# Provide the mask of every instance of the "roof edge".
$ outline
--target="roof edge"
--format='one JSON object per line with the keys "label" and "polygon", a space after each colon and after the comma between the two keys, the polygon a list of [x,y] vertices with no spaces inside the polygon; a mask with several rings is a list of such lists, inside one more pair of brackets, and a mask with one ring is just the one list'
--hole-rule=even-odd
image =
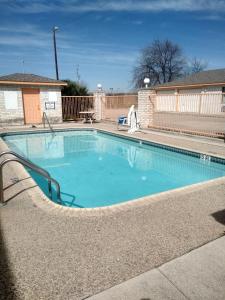
{"label": "roof edge", "polygon": [[218,86],[225,85],[225,81],[223,82],[207,83],[190,84],[174,85],[167,86],[163,86],[153,87],[154,90],[162,90],[171,89],[182,88],[195,87],[212,86]]}
{"label": "roof edge", "polygon": [[60,81],[58,82],[33,82],[18,81],[0,80],[0,85],[4,84],[15,85],[29,85],[44,86],[42,85],[47,86],[67,86],[67,83],[65,82]]}

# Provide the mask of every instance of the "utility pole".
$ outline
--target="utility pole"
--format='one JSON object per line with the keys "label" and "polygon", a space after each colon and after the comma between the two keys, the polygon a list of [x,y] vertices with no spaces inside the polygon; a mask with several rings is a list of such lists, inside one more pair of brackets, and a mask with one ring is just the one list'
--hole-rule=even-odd
{"label": "utility pole", "polygon": [[56,32],[59,28],[55,26],[53,28],[53,39],[54,49],[55,63],[56,75],[56,79],[59,80],[58,67],[57,55],[56,40]]}
{"label": "utility pole", "polygon": [[76,72],[77,82],[80,83],[80,78],[79,67],[79,63],[76,67]]}
{"label": "utility pole", "polygon": [[22,61],[22,65],[23,75],[25,72],[25,67],[24,58]]}

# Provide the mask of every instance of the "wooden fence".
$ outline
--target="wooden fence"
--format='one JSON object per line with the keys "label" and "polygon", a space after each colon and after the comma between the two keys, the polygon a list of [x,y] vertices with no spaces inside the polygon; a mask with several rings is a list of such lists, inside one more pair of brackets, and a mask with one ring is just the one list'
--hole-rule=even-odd
{"label": "wooden fence", "polygon": [[80,112],[85,111],[92,110],[94,107],[94,100],[93,96],[62,96],[62,109],[63,121],[76,120],[83,118],[84,117],[80,115]]}
{"label": "wooden fence", "polygon": [[128,113],[128,111],[131,106],[131,105],[135,105],[137,109],[138,101],[138,95],[125,94],[123,95],[107,95],[105,99],[105,103],[104,116],[105,120],[114,121],[116,121],[119,116],[122,115],[127,115]]}

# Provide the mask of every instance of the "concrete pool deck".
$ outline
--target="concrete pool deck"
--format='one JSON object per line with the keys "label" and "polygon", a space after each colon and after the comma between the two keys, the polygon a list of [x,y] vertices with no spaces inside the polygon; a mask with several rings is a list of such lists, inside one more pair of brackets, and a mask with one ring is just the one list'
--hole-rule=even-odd
{"label": "concrete pool deck", "polygon": [[[6,199],[10,199],[5,206],[0,208],[1,235],[0,240],[1,249],[0,258],[0,299],[84,299],[164,264],[169,261],[224,235],[225,213],[225,180],[221,179],[213,184],[200,186],[196,189],[189,190],[182,194],[171,194],[158,201],[150,201],[144,205],[127,207],[108,214],[93,216],[82,214],[70,216],[47,211],[37,206],[30,195],[31,190],[35,189],[29,179],[24,178],[22,173],[16,174],[13,164],[5,169],[4,183]],[[225,147],[223,142],[211,140],[168,135],[154,132],[138,133],[134,135],[159,142],[192,149],[197,151],[210,153],[221,156],[225,156]],[[112,131],[116,128],[112,124],[97,124],[94,127]],[[59,127],[64,128],[74,126],[70,124]],[[16,182],[15,177],[19,177],[20,182]],[[75,124],[75,128],[84,126]],[[19,131],[25,128],[15,128]],[[223,268],[222,263],[217,268]]]}
{"label": "concrete pool deck", "polygon": [[225,253],[225,237],[222,237],[169,262],[157,268],[142,274],[96,295],[88,298],[90,300],[123,300],[127,299],[132,300],[143,299],[147,300],[154,299],[183,300],[187,299],[196,300],[202,299],[207,300],[213,300],[211,299],[221,300],[225,300],[225,266],[220,263],[224,261]]}

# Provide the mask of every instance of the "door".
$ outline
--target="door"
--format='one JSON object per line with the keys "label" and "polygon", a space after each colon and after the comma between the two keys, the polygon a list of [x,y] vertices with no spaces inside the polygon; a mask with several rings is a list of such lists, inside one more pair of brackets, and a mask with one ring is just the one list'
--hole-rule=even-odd
{"label": "door", "polygon": [[23,90],[22,88],[23,100],[24,112],[24,116],[25,124],[39,124],[42,122],[40,106],[40,90],[38,89],[28,88],[24,88]]}

